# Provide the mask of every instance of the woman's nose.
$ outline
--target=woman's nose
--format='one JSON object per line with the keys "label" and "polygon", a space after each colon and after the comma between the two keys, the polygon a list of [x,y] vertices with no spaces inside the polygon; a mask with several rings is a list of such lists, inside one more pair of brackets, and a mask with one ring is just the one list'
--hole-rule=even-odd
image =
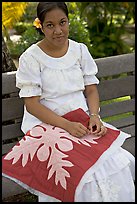
{"label": "woman's nose", "polygon": [[57,35],[62,33],[62,31],[60,27],[61,26],[56,26],[58,27],[55,27],[54,33],[57,34]]}

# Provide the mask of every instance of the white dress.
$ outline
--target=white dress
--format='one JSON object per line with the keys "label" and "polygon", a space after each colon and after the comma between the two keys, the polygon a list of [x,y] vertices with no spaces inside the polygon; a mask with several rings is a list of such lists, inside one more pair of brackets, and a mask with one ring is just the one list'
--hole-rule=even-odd
{"label": "white dress", "polygon": [[[88,109],[85,98],[83,94],[86,85],[97,84],[100,82],[95,75],[98,71],[97,67],[86,46],[82,43],[78,43],[69,39],[69,47],[67,52],[63,57],[57,58],[50,57],[39,48],[37,44],[34,44],[27,49],[21,56],[19,60],[19,67],[16,76],[16,86],[20,89],[19,96],[21,97],[40,96],[40,102],[47,107],[55,112],[59,115],[63,115],[68,112],[76,109],[81,108],[88,113]],[[77,187],[75,194],[75,202],[135,202],[134,181],[134,156],[122,148],[119,144],[116,149],[108,154],[104,157],[98,160],[97,164],[85,173]],[[32,115],[28,113],[24,106],[24,115],[22,123],[22,131],[25,133],[36,125],[40,124],[42,122]],[[52,197],[38,192],[34,192],[31,188],[31,192],[39,196],[39,202],[62,202]],[[106,126],[117,129],[109,124],[105,123]],[[122,133],[126,139],[127,134],[122,132]]]}

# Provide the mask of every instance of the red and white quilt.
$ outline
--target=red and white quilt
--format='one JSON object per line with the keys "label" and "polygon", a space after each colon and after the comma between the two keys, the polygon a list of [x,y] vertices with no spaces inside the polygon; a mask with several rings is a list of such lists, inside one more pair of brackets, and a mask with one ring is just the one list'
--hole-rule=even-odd
{"label": "red and white quilt", "polygon": [[[52,196],[64,202],[74,202],[75,191],[82,177],[87,170],[94,165],[101,155],[105,152],[112,146],[114,141],[117,140],[120,133],[120,131],[109,128],[105,136],[101,137],[97,137],[90,134],[83,137],[79,138],[74,137],[64,130],[63,129],[42,123],[33,128],[12,148],[10,152],[3,156],[2,161],[2,170],[3,174],[15,179],[24,184],[35,191],[41,192],[47,195]],[[89,116],[81,109],[76,110],[66,114],[64,117],[72,121],[78,121],[87,126],[89,120]]]}

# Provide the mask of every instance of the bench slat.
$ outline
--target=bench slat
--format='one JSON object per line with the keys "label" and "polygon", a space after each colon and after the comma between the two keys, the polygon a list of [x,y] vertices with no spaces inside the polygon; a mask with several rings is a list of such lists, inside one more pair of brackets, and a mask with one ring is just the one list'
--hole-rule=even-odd
{"label": "bench slat", "polygon": [[133,155],[135,156],[135,137],[130,137],[132,138],[127,138],[126,140],[122,146],[122,147],[128,151]]}
{"label": "bench slat", "polygon": [[98,89],[100,97],[101,102],[102,101],[111,99],[120,97],[124,96],[133,95],[135,94],[135,77],[133,76],[127,76],[129,77],[120,78],[111,80],[101,81],[100,82],[99,86],[98,84]]}
{"label": "bench slat", "polygon": [[127,127],[121,128],[122,131],[130,134],[133,136],[135,136],[135,125],[132,125]]}
{"label": "bench slat", "polygon": [[2,177],[2,197],[3,199],[11,196],[20,194],[26,192],[28,191],[13,181],[9,180],[8,178]]}
{"label": "bench slat", "polygon": [[132,54],[125,54],[116,56],[108,57],[103,58],[95,59],[95,61],[98,67],[99,73],[98,71],[97,77],[111,76],[127,72],[131,72],[135,70],[135,54],[131,53]]}
{"label": "bench slat", "polygon": [[2,100],[2,122],[18,118],[22,117],[23,113],[23,100],[19,98],[13,97],[15,98],[6,98]]}
{"label": "bench slat", "polygon": [[111,121],[110,123],[117,128],[120,129],[127,126],[132,125],[136,124],[135,123],[135,115],[133,115],[131,116],[117,120]]}
{"label": "bench slat", "polygon": [[21,123],[16,123],[18,124],[14,124],[2,126],[2,136],[3,134],[2,140],[4,140],[16,138],[22,136],[23,136],[23,132],[21,130]]}
{"label": "bench slat", "polygon": [[17,144],[17,142],[12,142],[14,143],[3,144],[2,147],[2,155],[3,155],[9,152],[13,146]]}
{"label": "bench slat", "polygon": [[108,117],[113,116],[119,114],[131,112],[134,112],[135,110],[135,99],[131,99],[129,100],[122,101],[116,102],[114,102],[110,104],[102,105],[101,107],[100,114],[102,118],[104,117]]}
{"label": "bench slat", "polygon": [[16,81],[15,82],[16,71],[14,71],[10,72],[2,73],[2,95],[11,93],[16,92],[20,91],[19,90],[19,89],[15,87]]}

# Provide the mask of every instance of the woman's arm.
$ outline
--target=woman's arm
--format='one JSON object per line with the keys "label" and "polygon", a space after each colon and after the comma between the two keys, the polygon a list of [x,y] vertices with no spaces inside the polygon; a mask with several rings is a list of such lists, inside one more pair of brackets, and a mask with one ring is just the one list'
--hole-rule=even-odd
{"label": "woman's arm", "polygon": [[91,132],[92,133],[98,136],[101,136],[105,134],[107,130],[102,124],[102,123],[98,114],[99,114],[100,101],[99,100],[99,94],[97,89],[97,85],[95,84],[91,85],[87,85],[85,88],[85,95],[87,99],[88,109],[89,107],[90,114],[93,114],[90,117],[89,128]]}
{"label": "woman's arm", "polygon": [[85,95],[87,99],[88,109],[89,107],[90,114],[99,114],[99,109],[100,105],[99,96],[97,88],[97,85],[93,84],[94,85],[87,85],[85,88]]}
{"label": "woman's arm", "polygon": [[26,108],[29,113],[33,115],[40,120],[45,123],[50,124],[54,126],[57,126],[62,128],[66,126],[67,120],[59,116],[55,113],[40,103],[40,98],[39,96],[35,96],[33,97],[28,97],[24,98]]}
{"label": "woman's arm", "polygon": [[67,131],[72,135],[78,137],[84,136],[88,131],[88,129],[80,123],[68,121],[68,120],[58,115],[54,112],[40,103],[40,97],[38,96],[34,96],[32,97],[28,97],[24,98],[24,102],[25,102],[26,109],[29,113],[33,115],[40,120],[45,123],[48,124],[59,127],[66,130]]}

